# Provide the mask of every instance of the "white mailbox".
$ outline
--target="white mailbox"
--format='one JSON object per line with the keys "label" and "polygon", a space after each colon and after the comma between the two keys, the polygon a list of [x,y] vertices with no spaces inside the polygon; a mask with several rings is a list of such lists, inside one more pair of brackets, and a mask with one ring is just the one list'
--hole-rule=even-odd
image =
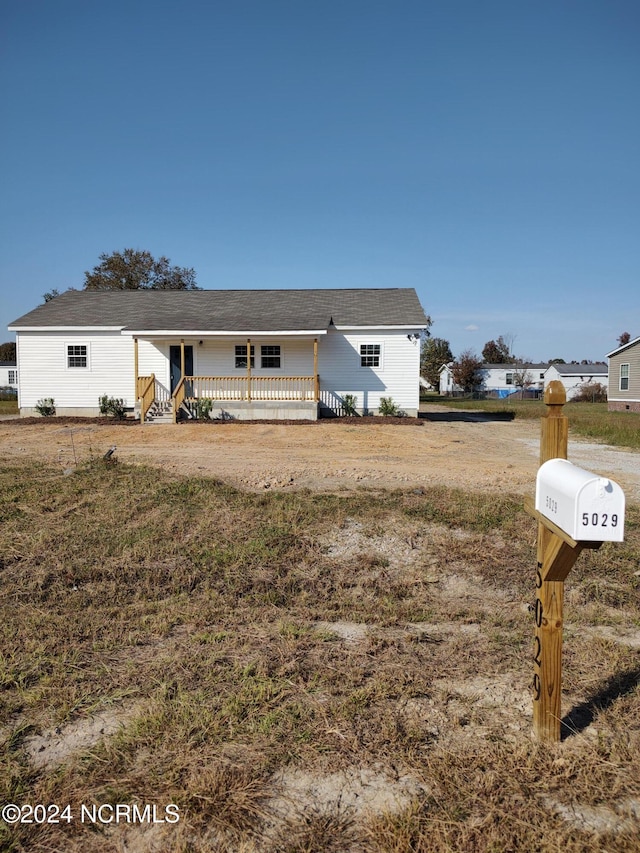
{"label": "white mailbox", "polygon": [[564,459],[553,459],[541,464],[537,475],[535,509],[552,521],[576,541],[623,541],[624,530],[625,496],[620,486],[608,478],[599,476],[578,467]]}

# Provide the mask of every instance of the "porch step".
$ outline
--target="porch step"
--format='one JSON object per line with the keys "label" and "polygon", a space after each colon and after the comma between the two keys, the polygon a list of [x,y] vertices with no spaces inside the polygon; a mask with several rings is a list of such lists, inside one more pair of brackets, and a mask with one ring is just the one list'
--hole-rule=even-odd
{"label": "porch step", "polygon": [[155,401],[147,413],[145,420],[146,424],[174,424],[173,406],[171,401]]}

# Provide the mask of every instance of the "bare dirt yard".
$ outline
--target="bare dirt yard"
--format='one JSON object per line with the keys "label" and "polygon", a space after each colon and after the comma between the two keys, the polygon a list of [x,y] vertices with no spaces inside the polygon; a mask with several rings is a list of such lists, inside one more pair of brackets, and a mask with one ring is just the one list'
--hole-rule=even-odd
{"label": "bare dirt yard", "polygon": [[[531,741],[535,523],[523,510],[520,495],[533,494],[539,454],[539,423],[431,407],[422,419],[346,419],[304,423],[202,423],[144,426],[99,419],[0,419],[0,756],[0,806],[10,818],[21,803],[66,803],[75,820],[46,824],[0,820],[0,849],[28,853],[63,850],[73,853],[402,853],[482,853],[546,851],[632,853],[640,849],[640,672],[638,503],[640,499],[640,454],[571,438],[569,460],[619,481],[629,501],[625,541],[582,554],[566,588],[562,743],[542,744]],[[130,810],[159,809],[160,819],[110,820],[114,802]],[[77,821],[82,804],[105,807],[106,820]],[[162,821],[168,804],[179,809],[180,822]],[[96,464],[111,449],[118,465]]]}
{"label": "bare dirt yard", "polygon": [[[535,421],[494,419],[477,413],[449,412],[443,407],[430,406],[428,415],[419,419],[341,419],[304,423],[199,423],[172,425],[124,425],[96,419],[0,420],[0,451],[7,458],[34,457],[68,468],[105,454],[112,446],[119,461],[157,466],[177,474],[212,476],[248,491],[274,489],[326,491],[348,491],[360,488],[414,488],[435,485],[527,493],[534,489],[539,453],[539,424]],[[569,459],[576,464],[609,476],[621,484],[630,499],[640,499],[640,454],[579,440],[570,440]]]}

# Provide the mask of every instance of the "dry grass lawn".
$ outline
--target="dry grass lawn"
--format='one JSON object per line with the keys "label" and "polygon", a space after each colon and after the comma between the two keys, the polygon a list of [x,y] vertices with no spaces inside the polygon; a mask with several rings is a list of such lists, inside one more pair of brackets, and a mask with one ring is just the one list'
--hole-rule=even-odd
{"label": "dry grass lawn", "polygon": [[[0,849],[7,851],[146,851],[267,853],[481,851],[636,851],[640,849],[640,513],[635,501],[628,506],[626,542],[583,554],[567,580],[562,744],[542,747],[530,737],[535,525],[522,509],[522,494],[435,485],[320,492],[298,489],[240,490],[209,476],[185,477],[154,467],[84,458],[75,467],[16,452],[7,455],[1,476],[0,696],[1,796],[2,803],[70,805],[71,822],[0,825]],[[81,807],[124,805],[144,821],[80,822]]]}

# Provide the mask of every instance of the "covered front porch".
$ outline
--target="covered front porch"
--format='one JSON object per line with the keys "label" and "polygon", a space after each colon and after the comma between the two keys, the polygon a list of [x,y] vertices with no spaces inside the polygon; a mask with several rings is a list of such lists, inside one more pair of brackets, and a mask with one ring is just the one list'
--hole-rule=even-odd
{"label": "covered front porch", "polygon": [[250,337],[240,344],[233,341],[226,342],[227,356],[232,346],[234,374],[195,371],[196,361],[209,367],[220,360],[220,341],[206,349],[204,339],[194,343],[182,338],[176,343],[164,341],[154,343],[155,349],[168,355],[168,365],[162,365],[159,372],[141,372],[141,357],[139,338],[134,337],[136,408],[141,424],[152,422],[169,422],[202,417],[248,420],[261,419],[317,419],[320,396],[320,379],[318,371],[318,338],[310,339],[301,359],[302,340],[297,339],[294,346],[289,347],[287,362],[290,367],[313,366],[310,373],[284,373],[285,358],[282,344],[259,343],[261,354],[259,363],[255,344]]}

